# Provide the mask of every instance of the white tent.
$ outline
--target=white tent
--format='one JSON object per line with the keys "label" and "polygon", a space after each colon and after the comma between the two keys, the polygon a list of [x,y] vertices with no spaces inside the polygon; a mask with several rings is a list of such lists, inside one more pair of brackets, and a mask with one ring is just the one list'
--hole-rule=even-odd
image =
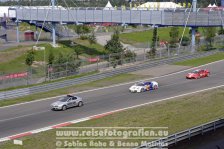
{"label": "white tent", "polygon": [[148,2],[143,4],[139,6],[138,7],[138,8],[143,9],[170,9],[181,8],[183,7],[173,2]]}
{"label": "white tent", "polygon": [[218,6],[214,3],[212,6],[213,8]]}
{"label": "white tent", "polygon": [[213,6],[210,4],[209,3],[208,8],[211,8]]}
{"label": "white tent", "polygon": [[215,3],[213,5],[209,4],[208,8],[213,8],[217,7]]}
{"label": "white tent", "polygon": [[111,4],[109,0],[106,6],[105,6],[103,10],[114,10],[113,6]]}

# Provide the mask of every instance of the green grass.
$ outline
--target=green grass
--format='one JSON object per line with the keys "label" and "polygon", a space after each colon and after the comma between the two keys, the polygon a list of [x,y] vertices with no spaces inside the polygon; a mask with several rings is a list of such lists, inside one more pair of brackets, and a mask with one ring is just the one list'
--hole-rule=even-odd
{"label": "green grass", "polygon": [[[12,73],[22,72],[27,71],[27,67],[25,63],[26,53],[28,50],[32,49],[32,46],[19,46],[17,47],[8,49],[1,52],[0,53],[0,72],[5,74]],[[51,49],[54,53],[56,59],[58,55],[60,51],[61,52],[66,55],[74,53],[74,47],[70,47],[70,41],[61,41],[59,42],[59,46],[58,48],[54,48],[49,44],[41,44],[37,46],[41,47],[39,46],[45,47],[46,50],[38,51],[35,52],[35,61],[37,61],[36,69],[43,70],[43,64],[37,62],[44,62],[44,52],[45,54],[45,59],[47,63],[49,52]],[[80,53],[80,54],[83,58],[88,57],[105,54],[106,53],[104,49],[105,48],[98,44],[94,44],[90,45],[87,40],[76,40],[77,46],[81,52]],[[42,72],[33,75],[40,75],[44,76],[43,72],[41,73]]]}
{"label": "green grass", "polygon": [[[223,118],[224,114],[223,108],[224,104],[223,95],[224,97],[224,88],[220,89],[216,89],[212,91],[200,93],[193,95],[180,98],[173,99],[168,101],[161,102],[132,109],[121,112],[115,113],[111,115],[105,116],[99,119],[90,120],[72,125],[71,127],[168,127],[169,134],[172,134],[201,124],[221,118]],[[51,149],[55,149],[56,135],[56,130],[55,130],[52,130],[26,137],[21,138],[24,144],[23,146],[13,145],[12,140],[1,144],[0,148],[7,149],[45,149],[43,148]],[[61,130],[63,129],[56,129]]]}
{"label": "green grass", "polygon": [[36,100],[43,98],[45,98],[57,96],[65,94],[75,93],[76,92],[81,91],[98,88],[120,83],[143,79],[144,78],[148,78],[151,76],[146,76],[130,74],[121,74],[116,76],[115,76],[99,80],[83,84],[77,85],[72,86],[55,90],[47,92],[34,94],[27,96],[26,96],[19,98],[7,100],[1,100],[0,103],[0,107],[1,107],[14,104],[31,101]]}
{"label": "green grass", "polygon": [[220,60],[223,60],[224,58],[224,52],[220,52],[218,53],[210,56],[194,59],[188,60],[180,62],[174,63],[176,65],[191,66],[197,66],[209,63]]}
{"label": "green grass", "polygon": [[[148,30],[146,31],[138,32],[126,33],[120,34],[120,38],[122,42],[129,44],[144,43],[151,43],[153,34],[153,30]],[[170,37],[169,38],[169,33],[171,28],[169,27],[165,28],[158,28],[158,32],[159,40],[162,41],[162,40],[165,41],[169,41]],[[184,28],[179,28],[179,35],[181,38],[182,33]],[[186,37],[188,34],[189,36],[189,29],[187,28],[185,32]]]}

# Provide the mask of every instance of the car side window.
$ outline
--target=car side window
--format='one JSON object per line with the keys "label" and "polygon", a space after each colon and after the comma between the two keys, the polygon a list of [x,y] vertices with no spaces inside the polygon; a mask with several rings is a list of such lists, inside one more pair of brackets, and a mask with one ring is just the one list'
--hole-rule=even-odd
{"label": "car side window", "polygon": [[78,98],[76,97],[71,98],[74,100],[75,100]]}
{"label": "car side window", "polygon": [[70,98],[66,101],[70,102],[72,99],[73,98]]}

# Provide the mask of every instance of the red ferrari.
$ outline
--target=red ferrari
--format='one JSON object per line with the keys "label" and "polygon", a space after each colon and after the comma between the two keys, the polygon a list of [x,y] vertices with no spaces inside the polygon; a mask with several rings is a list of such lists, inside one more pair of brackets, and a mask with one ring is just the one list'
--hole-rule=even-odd
{"label": "red ferrari", "polygon": [[186,77],[188,79],[197,79],[205,77],[207,77],[211,74],[210,73],[207,69],[197,69],[199,70],[195,70],[192,72],[187,74]]}

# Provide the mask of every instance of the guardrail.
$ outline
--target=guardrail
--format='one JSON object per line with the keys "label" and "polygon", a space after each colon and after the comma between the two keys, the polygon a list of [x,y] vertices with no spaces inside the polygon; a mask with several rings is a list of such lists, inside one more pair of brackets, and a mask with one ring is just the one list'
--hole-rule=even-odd
{"label": "guardrail", "polygon": [[197,135],[203,135],[205,133],[213,130],[214,131],[219,128],[224,127],[224,119],[219,119],[214,121],[200,125],[201,126],[194,127],[190,129],[180,132],[177,133],[169,136],[165,138],[160,139],[155,141],[150,142],[141,146],[135,149],[143,149],[158,148],[163,149],[161,148],[166,148],[171,145],[175,144],[180,141],[184,140],[189,139]]}
{"label": "guardrail", "polygon": [[4,100],[9,99],[16,98],[33,94],[38,93],[50,91],[75,85],[86,83],[102,79],[116,75],[124,73],[128,73],[143,69],[150,68],[160,65],[167,64],[171,64],[175,62],[196,58],[202,57],[214,54],[220,51],[214,50],[216,51],[211,51],[209,52],[192,54],[188,55],[184,55],[182,56],[169,58],[155,61],[148,61],[148,62],[132,66],[125,68],[117,68],[111,71],[109,71],[92,75],[74,79],[66,80],[58,82],[51,83],[43,85],[40,85],[32,87],[20,89],[10,90],[12,91],[6,91],[0,92],[0,100]]}

